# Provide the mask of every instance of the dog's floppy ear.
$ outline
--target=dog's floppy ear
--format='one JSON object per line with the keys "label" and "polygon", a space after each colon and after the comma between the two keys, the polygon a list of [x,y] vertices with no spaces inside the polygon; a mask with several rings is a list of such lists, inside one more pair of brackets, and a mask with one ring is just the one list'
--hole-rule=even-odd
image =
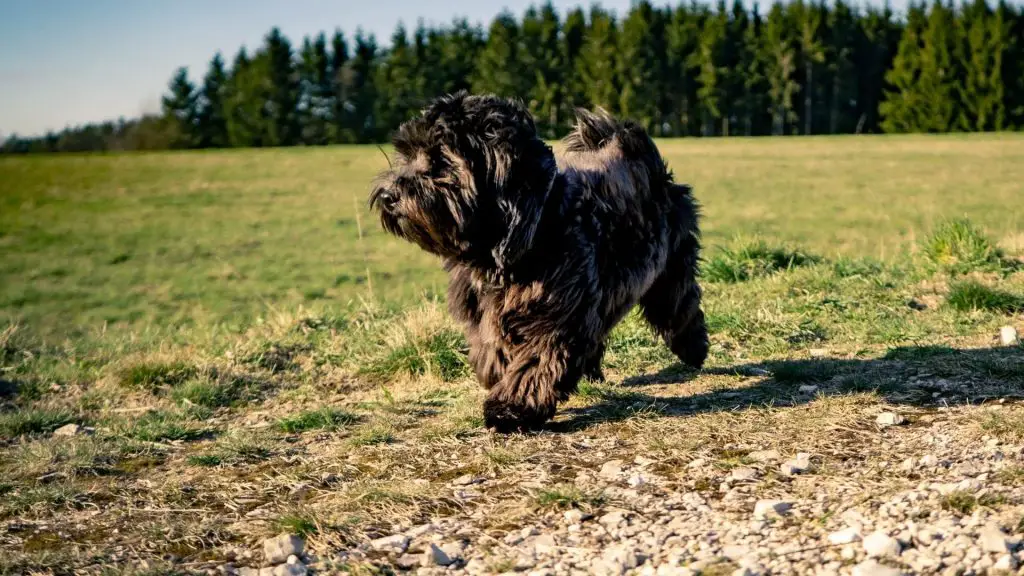
{"label": "dog's floppy ear", "polygon": [[506,268],[518,260],[532,245],[556,172],[555,160],[552,149],[534,135],[510,151],[507,166],[495,171],[498,207],[504,222],[504,236],[491,252],[498,270]]}

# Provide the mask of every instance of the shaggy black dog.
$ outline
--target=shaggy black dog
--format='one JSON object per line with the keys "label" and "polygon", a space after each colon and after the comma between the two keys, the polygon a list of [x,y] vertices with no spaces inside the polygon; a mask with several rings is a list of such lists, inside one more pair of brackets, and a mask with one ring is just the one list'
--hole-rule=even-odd
{"label": "shaggy black dog", "polygon": [[557,402],[575,391],[581,377],[602,378],[600,365],[610,330],[638,303],[646,320],[683,362],[698,369],[707,357],[708,341],[697,279],[699,239],[697,210],[688,185],[676,184],[653,142],[639,125],[615,120],[604,113],[577,112],[577,126],[564,142],[566,153],[557,162],[551,148],[538,137],[530,113],[519,103],[489,95],[459,93],[437,99],[420,116],[402,125],[393,139],[398,159],[369,197],[385,230],[441,257],[450,276],[448,303],[451,314],[465,325],[471,366],[489,393],[483,409],[487,427],[503,432],[539,427],[554,415]]}

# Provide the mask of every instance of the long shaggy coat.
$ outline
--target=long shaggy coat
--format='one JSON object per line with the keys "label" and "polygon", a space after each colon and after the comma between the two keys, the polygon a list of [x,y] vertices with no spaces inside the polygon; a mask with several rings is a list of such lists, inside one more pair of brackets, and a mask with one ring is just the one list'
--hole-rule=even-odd
{"label": "long shaggy coat", "polygon": [[698,212],[689,187],[675,182],[653,142],[638,124],[617,121],[605,113],[578,112],[575,129],[565,140],[565,154],[556,161],[552,149],[537,136],[533,119],[520,103],[492,96],[460,93],[436,99],[420,116],[402,125],[394,137],[397,162],[380,180],[370,199],[385,230],[441,257],[450,277],[448,304],[451,315],[465,326],[471,366],[488,393],[483,409],[486,426],[501,432],[537,428],[553,416],[558,401],[575,391],[581,377],[601,378],[601,361],[609,332],[637,304],[646,320],[683,362],[698,369],[707,357],[708,341],[697,278],[699,245]]}

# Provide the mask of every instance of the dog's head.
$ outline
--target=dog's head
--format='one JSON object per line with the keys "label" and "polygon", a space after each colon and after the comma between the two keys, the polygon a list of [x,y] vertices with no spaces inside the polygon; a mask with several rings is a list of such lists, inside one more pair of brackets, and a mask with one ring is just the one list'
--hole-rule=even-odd
{"label": "dog's head", "polygon": [[520,103],[490,95],[471,95],[462,92],[440,98],[427,107],[420,116],[403,124],[393,138],[397,161],[382,177],[370,197],[371,206],[379,211],[383,229],[414,243],[431,253],[477,265],[505,268],[517,260],[530,248],[556,169],[553,151],[538,137],[530,113]]}

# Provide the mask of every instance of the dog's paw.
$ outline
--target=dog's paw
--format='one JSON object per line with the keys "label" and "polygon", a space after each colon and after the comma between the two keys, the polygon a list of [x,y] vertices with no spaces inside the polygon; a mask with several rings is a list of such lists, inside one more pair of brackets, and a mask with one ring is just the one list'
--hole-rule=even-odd
{"label": "dog's paw", "polygon": [[484,421],[485,427],[495,432],[504,434],[530,431],[539,429],[553,416],[554,407],[549,408],[543,407],[517,405],[488,398],[484,404]]}

